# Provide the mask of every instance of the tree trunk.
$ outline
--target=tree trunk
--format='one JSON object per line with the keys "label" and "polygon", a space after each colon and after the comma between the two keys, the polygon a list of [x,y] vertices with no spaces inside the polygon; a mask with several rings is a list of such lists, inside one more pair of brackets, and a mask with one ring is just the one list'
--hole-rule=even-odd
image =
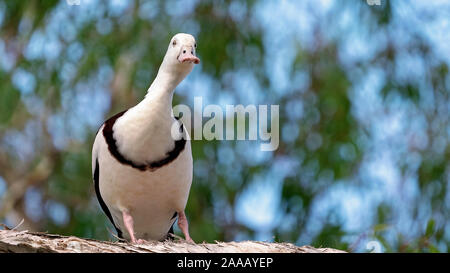
{"label": "tree trunk", "polygon": [[328,248],[314,248],[310,246],[304,246],[300,247],[289,243],[272,243],[251,241],[235,242],[217,242],[213,244],[205,243],[192,244],[182,240],[159,242],[149,242],[146,244],[132,244],[121,242],[101,241],[90,239],[84,239],[72,236],[65,236],[36,232],[5,230],[0,230],[0,253],[11,252],[40,252],[69,253],[78,253],[82,252],[95,253],[101,252],[110,253],[135,253],[139,252],[144,253],[340,253],[345,251]]}

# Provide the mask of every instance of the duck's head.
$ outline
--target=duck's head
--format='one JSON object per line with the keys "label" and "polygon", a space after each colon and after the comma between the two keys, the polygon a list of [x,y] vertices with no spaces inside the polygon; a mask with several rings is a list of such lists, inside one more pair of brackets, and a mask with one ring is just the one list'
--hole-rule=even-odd
{"label": "duck's head", "polygon": [[191,34],[179,33],[172,37],[162,64],[166,69],[172,72],[185,72],[189,73],[192,69],[194,65],[199,63],[200,59],[196,55],[196,50],[197,46],[195,38]]}

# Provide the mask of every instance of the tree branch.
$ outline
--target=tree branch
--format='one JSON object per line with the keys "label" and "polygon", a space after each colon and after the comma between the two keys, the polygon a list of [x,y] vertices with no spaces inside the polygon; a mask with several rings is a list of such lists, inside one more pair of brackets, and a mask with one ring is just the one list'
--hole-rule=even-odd
{"label": "tree branch", "polygon": [[299,247],[289,243],[272,243],[251,241],[235,242],[217,242],[213,244],[207,243],[192,244],[181,240],[176,241],[156,242],[150,242],[147,244],[135,245],[127,243],[119,242],[100,241],[91,239],[84,239],[72,236],[65,236],[36,232],[5,230],[0,230],[0,253],[7,252],[35,252],[76,253],[82,252],[95,253],[101,252],[114,253],[341,253],[345,251],[328,248],[314,248],[310,246],[305,246]]}

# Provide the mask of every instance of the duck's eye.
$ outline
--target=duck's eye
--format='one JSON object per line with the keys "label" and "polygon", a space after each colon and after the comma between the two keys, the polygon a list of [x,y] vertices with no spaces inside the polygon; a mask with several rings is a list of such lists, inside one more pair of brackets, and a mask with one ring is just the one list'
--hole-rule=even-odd
{"label": "duck's eye", "polygon": [[197,48],[197,44],[195,42],[194,47],[195,48]]}
{"label": "duck's eye", "polygon": [[174,47],[177,43],[176,40],[173,40],[172,44]]}

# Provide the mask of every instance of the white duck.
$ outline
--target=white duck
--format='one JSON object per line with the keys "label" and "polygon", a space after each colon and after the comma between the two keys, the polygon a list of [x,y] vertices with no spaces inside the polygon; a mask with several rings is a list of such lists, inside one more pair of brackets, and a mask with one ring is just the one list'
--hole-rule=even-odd
{"label": "white duck", "polygon": [[192,35],[180,33],[172,38],[157,75],[144,99],[137,105],[108,119],[101,127],[96,136],[92,152],[92,166],[96,195],[103,210],[116,229],[119,237],[129,240],[133,243],[141,243],[147,240],[165,240],[169,233],[173,233],[173,225],[178,215],[178,224],[187,241],[192,241],[189,235],[187,218],[184,212],[188,197],[192,180],[193,165],[191,147],[186,131],[180,122],[179,136],[172,136],[171,129],[174,122],[179,122],[173,117],[172,100],[174,89],[191,71],[200,60],[196,55],[196,41]]}

